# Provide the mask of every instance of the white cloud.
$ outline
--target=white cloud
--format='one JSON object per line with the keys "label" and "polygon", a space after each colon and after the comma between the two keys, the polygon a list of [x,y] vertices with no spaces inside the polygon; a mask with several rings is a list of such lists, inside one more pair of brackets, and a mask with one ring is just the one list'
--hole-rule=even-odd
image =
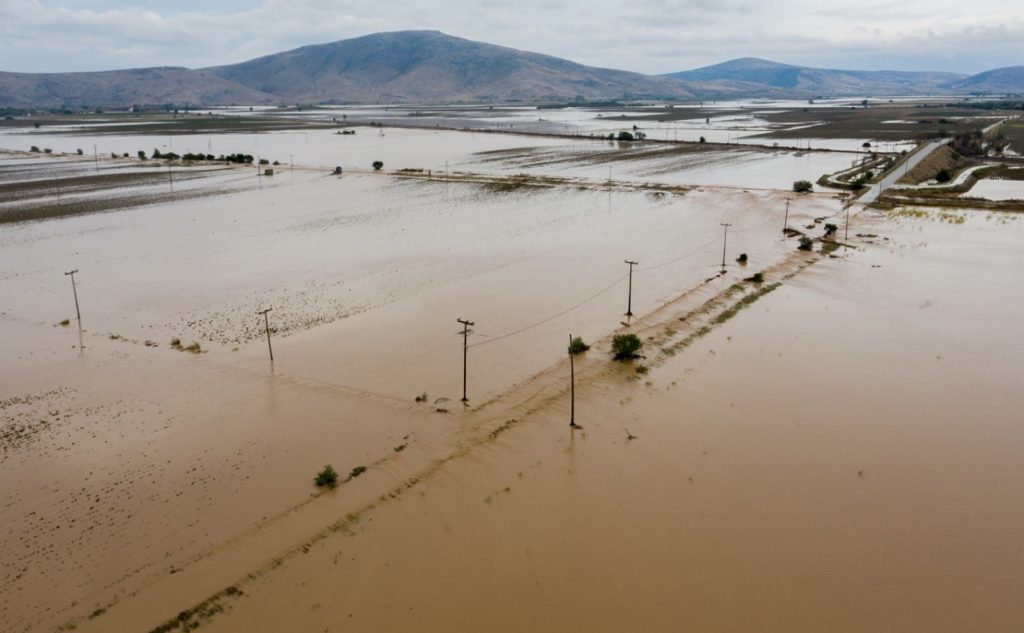
{"label": "white cloud", "polygon": [[845,2],[782,0],[765,5],[749,0],[653,0],[572,2],[565,0],[453,0],[444,4],[419,0],[264,0],[211,2],[199,0],[124,2],[116,0],[0,0],[0,70],[30,72],[89,70],[158,65],[204,66],[232,63],[312,43],[321,43],[380,31],[416,28],[441,30],[453,35],[564,57],[587,64],[653,73],[681,70],[742,56],[758,56],[796,64],[869,69],[927,69],[975,72],[996,66],[1024,64],[1024,20],[1014,0],[976,0],[967,5],[949,0],[909,0],[856,5]]}

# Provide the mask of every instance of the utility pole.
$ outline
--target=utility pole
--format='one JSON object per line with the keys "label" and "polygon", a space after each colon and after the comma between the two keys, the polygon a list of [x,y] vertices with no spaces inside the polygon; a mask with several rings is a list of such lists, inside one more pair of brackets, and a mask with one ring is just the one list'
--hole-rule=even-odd
{"label": "utility pole", "polygon": [[849,224],[850,206],[853,206],[847,203],[844,198],[844,204],[846,211],[846,223],[844,229],[844,248],[848,248],[848,234]]}
{"label": "utility pole", "polygon": [[632,279],[633,267],[639,263],[636,261],[627,260],[623,261],[629,265],[628,301],[627,306],[627,311],[626,316],[633,316],[631,309],[631,297]]}
{"label": "utility pole", "polygon": [[788,216],[790,205],[790,198],[786,198],[786,204],[784,224],[783,229],[784,234],[788,226]]}
{"label": "utility pole", "polygon": [[457,322],[463,325],[463,329],[461,333],[464,339],[464,357],[463,380],[463,393],[461,401],[466,402],[468,401],[467,392],[467,375],[468,353],[468,336],[470,332],[469,327],[475,325],[475,323],[470,321],[459,318]]}
{"label": "utility pole", "polygon": [[76,309],[76,317],[80,324],[81,319],[79,305],[77,297],[77,291],[75,282],[74,275],[79,272],[77,268],[68,272],[63,273],[67,276],[70,276],[72,281],[73,291]]}
{"label": "utility pole", "polygon": [[725,260],[726,254],[727,234],[728,228],[733,225],[729,223],[720,223],[724,228],[723,244],[722,265],[722,271],[723,275],[726,271],[726,267]]}
{"label": "utility pole", "polygon": [[170,164],[168,164],[168,168],[169,184],[170,190],[173,194],[173,178],[172,169]]}
{"label": "utility pole", "polygon": [[268,345],[268,349],[271,363],[273,364],[274,360],[271,343],[271,339],[270,335],[269,326],[268,314],[273,308],[269,308],[257,312],[258,315],[261,314],[265,317],[265,329]]}
{"label": "utility pole", "polygon": [[98,154],[97,147],[94,143],[93,147],[94,151],[94,160],[95,168],[96,172],[99,172],[98,159]]}
{"label": "utility pole", "polygon": [[570,332],[569,337],[569,346],[568,350],[570,362],[571,388],[571,402],[570,427],[574,428],[578,427],[575,421],[575,406],[574,383],[574,355],[572,349],[572,342],[573,338]]}

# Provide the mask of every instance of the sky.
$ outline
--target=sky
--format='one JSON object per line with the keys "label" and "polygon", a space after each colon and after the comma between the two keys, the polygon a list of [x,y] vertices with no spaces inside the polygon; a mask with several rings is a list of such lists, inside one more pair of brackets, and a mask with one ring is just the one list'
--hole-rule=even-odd
{"label": "sky", "polygon": [[233,63],[306,45],[328,42],[383,31],[430,29],[465,38],[567,58],[585,64],[654,74],[686,70],[739,57],[759,57],[797,65],[862,70],[941,70],[971,74],[1001,66],[1024,65],[1024,4],[1019,0],[920,0],[844,2],[829,0],[634,0],[614,2],[606,0],[211,0],[0,0],[0,70],[16,72],[62,72],[157,66],[201,67]]}

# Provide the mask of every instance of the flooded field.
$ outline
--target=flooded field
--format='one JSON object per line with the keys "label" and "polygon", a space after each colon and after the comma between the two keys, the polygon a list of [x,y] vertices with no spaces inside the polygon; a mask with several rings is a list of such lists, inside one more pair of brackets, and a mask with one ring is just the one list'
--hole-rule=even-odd
{"label": "flooded field", "polygon": [[[1014,541],[1024,526],[1020,486],[1024,438],[1013,423],[1023,402],[1015,393],[1024,300],[1014,282],[1023,272],[1024,221],[1014,213],[853,208],[848,247],[823,235],[831,224],[844,236],[845,214],[835,193],[791,194],[791,181],[841,170],[856,154],[623,143],[528,136],[362,127],[352,136],[324,129],[163,137],[50,131],[0,133],[0,147],[26,152],[32,144],[71,156],[12,153],[0,157],[0,474],[0,616],[5,631],[362,630],[601,630],[1010,630],[1024,615],[1012,591],[1024,581],[1024,559]],[[256,177],[256,167],[107,158],[165,146],[173,152],[252,153],[282,162],[274,176]],[[575,415],[582,429],[569,429],[568,334],[593,345],[575,360]],[[616,363],[608,352],[614,334],[635,332],[645,345],[638,359]],[[473,321],[463,405],[463,341],[457,319]],[[328,463],[340,474],[337,488],[316,488],[312,478]],[[262,311],[267,307],[274,361],[270,363]],[[81,322],[67,272],[74,269]]]}
{"label": "flooded field", "polygon": [[966,195],[972,197],[978,197],[994,201],[1013,200],[1024,200],[1024,181],[1020,180],[1006,180],[982,179],[975,184]]}

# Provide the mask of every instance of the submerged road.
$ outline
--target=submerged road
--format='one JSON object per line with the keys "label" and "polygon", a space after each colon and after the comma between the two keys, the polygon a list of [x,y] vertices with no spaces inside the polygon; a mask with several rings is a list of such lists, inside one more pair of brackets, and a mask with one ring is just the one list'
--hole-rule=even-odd
{"label": "submerged road", "polygon": [[872,185],[857,201],[862,204],[870,204],[876,202],[883,191],[916,166],[942,145],[948,144],[952,140],[947,138],[929,142],[921,149],[908,157],[904,162],[878,182]]}

